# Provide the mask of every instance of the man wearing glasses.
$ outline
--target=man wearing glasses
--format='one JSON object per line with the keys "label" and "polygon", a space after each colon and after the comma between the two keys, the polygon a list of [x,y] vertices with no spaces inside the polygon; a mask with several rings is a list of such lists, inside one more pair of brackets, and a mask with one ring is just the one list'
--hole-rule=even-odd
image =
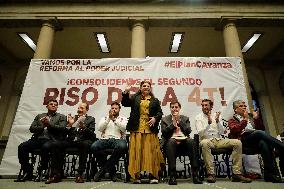
{"label": "man wearing glasses", "polygon": [[39,174],[41,174],[41,171],[46,170],[48,166],[49,157],[49,153],[52,148],[56,148],[56,141],[60,140],[64,140],[64,133],[67,122],[66,121],[66,116],[63,115],[56,112],[58,107],[58,101],[52,99],[47,102],[46,109],[47,107],[47,113],[38,114],[34,119],[29,129],[33,134],[32,138],[25,142],[21,143],[18,147],[18,156],[19,162],[23,171],[23,175],[16,180],[18,182],[24,182],[27,180],[33,180],[33,168],[29,161],[29,153],[36,149],[41,149],[41,158]]}
{"label": "man wearing glasses", "polygon": [[267,182],[282,183],[283,181],[279,175],[278,168],[274,165],[273,149],[275,148],[279,150],[283,156],[284,146],[282,142],[271,136],[264,131],[257,129],[263,128],[260,118],[259,120],[259,115],[258,111],[253,111],[252,113],[248,113],[247,106],[244,101],[238,100],[233,102],[233,108],[235,113],[232,119],[230,119],[228,123],[230,130],[230,137],[236,139],[240,139],[243,145],[252,148],[256,148],[260,150],[264,165],[264,180]]}

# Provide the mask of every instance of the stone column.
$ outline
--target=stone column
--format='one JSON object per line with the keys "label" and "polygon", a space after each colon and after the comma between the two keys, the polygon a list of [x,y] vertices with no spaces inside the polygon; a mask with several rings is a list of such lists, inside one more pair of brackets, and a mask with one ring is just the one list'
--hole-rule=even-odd
{"label": "stone column", "polygon": [[248,78],[246,69],[243,57],[241,50],[241,46],[240,43],[236,26],[233,21],[234,20],[226,20],[228,21],[224,24],[223,31],[223,35],[225,47],[226,56],[231,57],[240,57],[242,66],[244,81],[249,105],[252,109],[252,100],[250,88]]}
{"label": "stone column", "polygon": [[131,31],[132,29],[132,34],[131,51],[131,58],[145,58],[146,54],[145,49],[145,27],[142,21],[135,21],[132,26]]}
{"label": "stone column", "polygon": [[38,38],[36,51],[35,51],[34,55],[34,59],[46,59],[51,58],[52,48],[54,40],[55,30],[55,28],[53,24],[49,21],[44,21],[44,24],[43,22],[42,27]]}
{"label": "stone column", "polygon": [[268,131],[272,136],[276,137],[278,132],[276,127],[276,123],[275,116],[273,108],[271,104],[271,101],[269,96],[270,95],[265,92],[262,91],[257,93],[259,102],[261,107],[261,111],[264,124],[266,127],[266,131]]}

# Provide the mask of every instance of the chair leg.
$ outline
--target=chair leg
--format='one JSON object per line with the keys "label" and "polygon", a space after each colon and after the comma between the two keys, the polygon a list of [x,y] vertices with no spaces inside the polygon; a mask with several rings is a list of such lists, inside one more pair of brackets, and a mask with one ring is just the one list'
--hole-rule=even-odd
{"label": "chair leg", "polygon": [[128,171],[128,154],[127,152],[124,158],[124,168],[125,172],[124,179],[124,183],[126,183],[130,181],[130,175]]}
{"label": "chair leg", "polygon": [[230,163],[229,160],[230,156],[231,155],[227,154],[225,156],[225,161],[227,169],[227,174],[228,178],[231,178]]}
{"label": "chair leg", "polygon": [[89,153],[88,158],[86,169],[86,181],[89,182],[91,181],[90,172],[91,164],[91,160],[92,158],[90,154]]}

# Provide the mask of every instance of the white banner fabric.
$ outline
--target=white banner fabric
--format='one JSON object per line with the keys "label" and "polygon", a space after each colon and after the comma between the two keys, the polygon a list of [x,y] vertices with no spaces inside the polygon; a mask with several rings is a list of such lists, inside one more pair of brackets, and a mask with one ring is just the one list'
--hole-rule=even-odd
{"label": "white banner fabric", "polygon": [[[16,114],[0,169],[0,175],[14,175],[18,174],[20,167],[17,156],[17,149],[19,144],[29,139],[31,135],[29,128],[35,116],[40,113],[46,112],[46,101],[50,98],[56,98],[59,102],[58,112],[66,115],[70,113],[75,116],[80,101],[87,101],[91,107],[87,114],[95,117],[97,124],[101,117],[107,115],[110,105],[114,101],[121,101],[121,94],[127,85],[132,85],[132,93],[138,90],[140,81],[145,80],[151,80],[154,95],[161,101],[162,108],[164,115],[170,114],[169,103],[174,100],[180,101],[182,108],[182,114],[190,117],[191,125],[193,130],[192,134],[195,133],[194,121],[194,117],[201,112],[201,100],[207,98],[214,100],[214,106],[213,111],[221,111],[222,116],[226,121],[233,115],[232,102],[238,99],[247,100],[240,58],[234,57],[158,57],[142,59],[131,58],[99,59],[44,59],[46,60],[35,59],[31,61],[19,104]],[[121,115],[129,117],[130,108],[122,107]],[[101,136],[98,132],[96,136]]]}

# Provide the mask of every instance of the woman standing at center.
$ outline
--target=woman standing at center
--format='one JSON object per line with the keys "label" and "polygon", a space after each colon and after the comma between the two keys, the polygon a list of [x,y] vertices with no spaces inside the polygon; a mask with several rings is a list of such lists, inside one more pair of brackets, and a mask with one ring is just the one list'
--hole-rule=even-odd
{"label": "woman standing at center", "polygon": [[126,127],[128,131],[130,131],[129,158],[129,165],[128,170],[130,175],[133,179],[133,183],[137,184],[141,183],[140,176],[140,171],[145,171],[149,173],[150,184],[158,184],[159,172],[161,168],[161,164],[164,163],[163,156],[161,152],[160,147],[158,136],[159,128],[159,123],[163,114],[161,108],[159,100],[155,98],[151,90],[151,83],[148,81],[142,81],[138,92],[132,96],[129,95],[129,93],[131,86],[127,86],[123,93],[122,100],[122,105],[126,107],[131,107],[130,117]]}

